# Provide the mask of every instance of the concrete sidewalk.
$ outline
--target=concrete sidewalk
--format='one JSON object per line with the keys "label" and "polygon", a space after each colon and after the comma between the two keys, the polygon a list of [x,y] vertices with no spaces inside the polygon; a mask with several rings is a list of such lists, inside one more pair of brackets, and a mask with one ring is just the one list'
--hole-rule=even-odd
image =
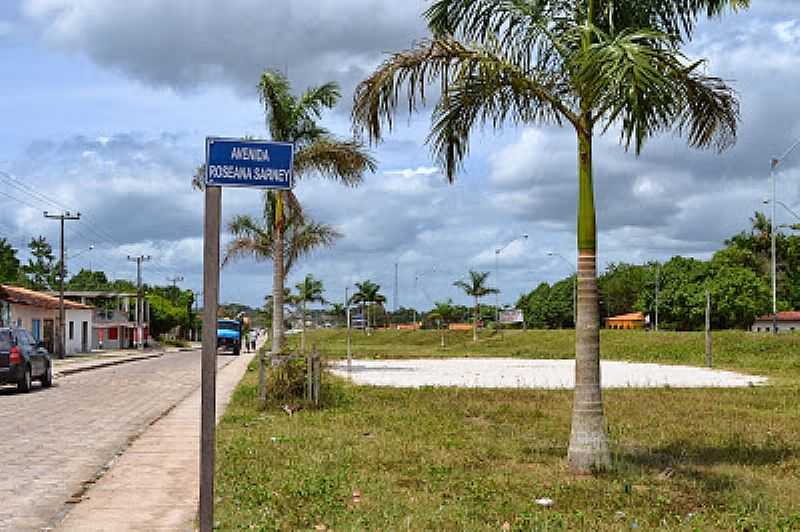
{"label": "concrete sidewalk", "polygon": [[156,349],[147,349],[143,351],[133,350],[111,351],[100,351],[96,350],[89,354],[73,356],[69,356],[63,359],[53,358],[53,371],[55,377],[61,377],[72,374],[99,368],[154,358],[162,356],[166,352],[171,352],[169,349],[160,348]]}
{"label": "concrete sidewalk", "polygon": [[[199,472],[200,387],[164,417],[156,422],[121,455],[110,466],[109,470],[92,486],[83,495],[57,528],[70,531],[181,530],[193,530],[198,506]],[[235,388],[255,354],[244,353],[217,373],[217,420],[221,416]]]}

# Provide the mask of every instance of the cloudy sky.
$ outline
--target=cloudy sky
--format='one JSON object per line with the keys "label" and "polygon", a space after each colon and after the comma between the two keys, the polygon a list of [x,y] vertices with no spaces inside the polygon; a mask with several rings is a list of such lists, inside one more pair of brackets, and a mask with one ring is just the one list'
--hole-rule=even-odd
{"label": "cloudy sky", "polygon": [[[57,223],[43,218],[42,211],[68,209],[82,212],[82,220],[67,224],[68,267],[103,269],[113,277],[134,279],[135,272],[126,255],[150,254],[154,259],[145,265],[145,281],[157,283],[182,274],[182,287],[201,289],[202,195],[190,189],[190,175],[203,160],[205,136],[266,136],[254,85],[263,69],[282,69],[298,89],[330,80],[339,81],[345,94],[339,107],[324,118],[325,125],[341,136],[348,135],[352,90],[389,52],[406,48],[426,34],[420,15],[428,1],[340,0],[168,0],[3,0],[0,4],[0,140],[0,234],[22,249],[31,236],[42,234],[57,244]],[[495,249],[504,245],[492,283],[502,288],[501,302],[509,303],[540,282],[567,276],[570,266],[548,250],[575,261],[576,154],[574,135],[568,130],[529,127],[476,134],[467,165],[454,185],[447,185],[423,145],[429,118],[423,114],[402,122],[389,139],[373,151],[380,165],[360,189],[348,190],[310,177],[297,186],[297,193],[316,219],[332,224],[345,234],[334,249],[321,251],[299,264],[290,280],[292,285],[308,272],[324,279],[328,300],[342,300],[345,286],[368,278],[380,283],[393,308],[395,263],[399,272],[399,304],[424,308],[449,297],[466,303],[451,283],[472,268],[495,271]],[[666,137],[650,143],[639,159],[619,148],[614,132],[597,140],[595,152],[600,262],[663,260],[677,254],[708,257],[726,237],[744,228],[768,192],[769,161],[800,136],[800,3],[795,0],[754,0],[751,11],[703,24],[689,52],[709,59],[709,71],[731,81],[741,96],[742,120],[737,146],[723,154],[690,151],[680,139]],[[272,286],[270,265],[243,262],[222,271],[222,301],[259,305]],[[800,211],[800,150],[786,160],[779,175],[778,198]],[[223,216],[259,212],[259,192],[227,189],[224,193]],[[780,210],[778,223],[790,223],[789,214]]]}

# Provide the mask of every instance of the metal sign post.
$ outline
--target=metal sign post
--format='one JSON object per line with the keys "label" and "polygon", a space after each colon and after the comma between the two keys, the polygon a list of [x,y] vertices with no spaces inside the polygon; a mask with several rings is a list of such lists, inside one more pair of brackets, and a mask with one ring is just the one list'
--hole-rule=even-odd
{"label": "metal sign post", "polygon": [[206,141],[206,162],[204,232],[204,296],[201,375],[201,416],[200,451],[199,526],[201,532],[212,532],[214,523],[214,496],[216,397],[217,316],[219,296],[221,201],[223,186],[244,187],[289,190],[293,184],[293,145],[279,142],[208,137]]}

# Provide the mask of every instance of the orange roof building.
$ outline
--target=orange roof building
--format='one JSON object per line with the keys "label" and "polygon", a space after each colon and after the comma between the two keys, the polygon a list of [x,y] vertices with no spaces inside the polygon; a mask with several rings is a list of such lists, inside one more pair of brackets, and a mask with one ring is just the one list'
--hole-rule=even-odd
{"label": "orange roof building", "polygon": [[645,318],[643,313],[639,312],[634,312],[606,318],[606,327],[610,329],[643,329],[645,326]]}
{"label": "orange roof building", "polygon": [[[777,313],[776,325],[778,331],[786,331],[791,332],[800,331],[800,311],[781,311]],[[752,332],[768,332],[772,331],[773,323],[773,314],[767,314],[756,319],[751,328]]]}

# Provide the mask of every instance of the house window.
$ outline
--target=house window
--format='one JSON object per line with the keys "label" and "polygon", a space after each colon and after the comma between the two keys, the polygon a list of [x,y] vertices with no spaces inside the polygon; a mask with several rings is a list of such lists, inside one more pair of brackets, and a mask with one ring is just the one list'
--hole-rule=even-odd
{"label": "house window", "polygon": [[71,321],[69,323],[69,340],[73,340],[74,338],[74,323],[75,322]]}

